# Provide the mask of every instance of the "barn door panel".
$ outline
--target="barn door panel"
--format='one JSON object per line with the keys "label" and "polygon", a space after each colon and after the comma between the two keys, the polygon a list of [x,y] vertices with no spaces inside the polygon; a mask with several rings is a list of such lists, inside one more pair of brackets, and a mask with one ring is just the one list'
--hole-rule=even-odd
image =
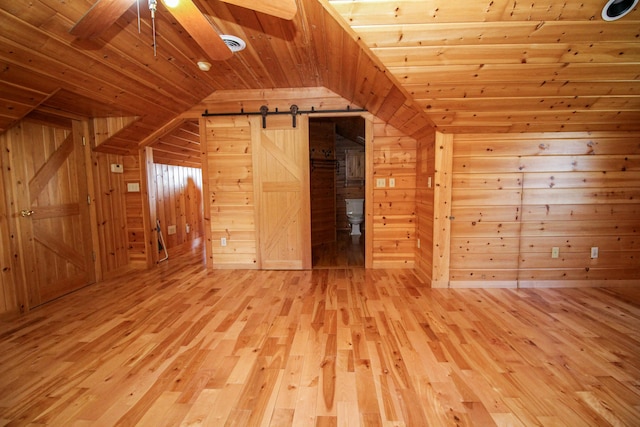
{"label": "barn door panel", "polygon": [[254,174],[257,222],[258,226],[260,267],[264,269],[311,269],[311,228],[310,223],[308,123],[305,117],[298,119],[297,127],[293,129],[291,117],[268,117],[267,128],[262,128],[261,119],[256,117],[252,122],[252,127],[254,146]]}
{"label": "barn door panel", "polygon": [[74,130],[60,129],[29,122],[24,122],[19,126],[12,145],[13,185],[15,216],[18,220],[20,250],[24,263],[27,304],[32,307],[45,303],[95,281],[90,224],[85,157],[81,137],[81,124],[74,124]]}

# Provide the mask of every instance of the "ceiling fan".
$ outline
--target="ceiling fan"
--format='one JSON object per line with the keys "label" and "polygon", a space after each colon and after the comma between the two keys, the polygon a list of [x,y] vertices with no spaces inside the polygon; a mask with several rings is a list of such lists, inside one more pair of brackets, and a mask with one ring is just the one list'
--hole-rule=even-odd
{"label": "ceiling fan", "polygon": [[[220,37],[207,18],[191,0],[162,0],[166,7],[179,23],[201,47],[211,60],[227,60],[234,54]],[[97,0],[92,6],[68,32],[81,39],[90,39],[98,37],[135,3],[141,0]],[[226,3],[235,5],[291,21],[297,12],[296,0],[219,0]],[[157,0],[148,0],[153,19]]]}

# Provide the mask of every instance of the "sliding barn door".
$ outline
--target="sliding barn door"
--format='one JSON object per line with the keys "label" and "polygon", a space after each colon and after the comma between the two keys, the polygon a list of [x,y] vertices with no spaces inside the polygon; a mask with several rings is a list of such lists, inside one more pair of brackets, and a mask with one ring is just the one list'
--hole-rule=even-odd
{"label": "sliding barn door", "polygon": [[258,260],[262,269],[311,269],[309,158],[308,133],[308,117],[298,117],[296,129],[292,125],[291,116],[267,116],[267,128],[262,128],[261,118],[255,117],[251,124],[252,128],[254,176],[254,185],[259,246]]}
{"label": "sliding barn door", "polygon": [[81,140],[81,124],[74,124],[74,131],[27,122],[23,122],[12,131],[11,161],[13,170],[14,215],[17,219],[19,232],[19,248],[23,258],[25,271],[26,296],[29,308],[45,303],[95,281],[95,271],[93,259],[84,147]]}

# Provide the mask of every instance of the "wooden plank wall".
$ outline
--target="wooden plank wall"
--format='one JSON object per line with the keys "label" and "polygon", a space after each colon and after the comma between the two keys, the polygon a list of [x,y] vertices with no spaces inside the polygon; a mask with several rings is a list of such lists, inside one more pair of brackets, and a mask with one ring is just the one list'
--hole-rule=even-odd
{"label": "wooden plank wall", "polygon": [[[184,167],[161,164],[154,164],[156,196],[156,215],[160,222],[166,246],[169,250],[191,243],[203,236],[202,179],[202,174],[199,168]],[[173,224],[176,228],[176,233],[170,235],[167,228]]]}
{"label": "wooden plank wall", "polygon": [[[203,161],[204,215],[205,225],[210,233],[207,249],[208,264],[215,268],[255,268],[257,241],[255,223],[251,131],[248,116],[232,116],[201,119],[201,134],[204,157]],[[227,247],[221,245],[221,238],[226,238]]]}
{"label": "wooden plank wall", "polygon": [[[363,146],[355,142],[345,138],[337,134],[336,143],[336,153],[338,164],[338,168],[336,176],[336,228],[339,230],[350,230],[349,223],[346,214],[346,204],[345,199],[350,198],[365,198],[365,189],[364,184],[358,184],[350,183],[346,186],[346,151],[351,150],[366,150]],[[364,229],[364,222],[360,227]]]}
{"label": "wooden plank wall", "polygon": [[93,152],[92,157],[95,194],[95,204],[99,246],[99,253],[102,276],[106,278],[128,267],[129,263],[129,255],[127,227],[127,211],[126,186],[124,174],[113,173],[110,169],[110,164],[124,164],[124,156]]}
{"label": "wooden plank wall", "polygon": [[[147,237],[145,234],[144,213],[144,203],[148,203],[143,194],[143,190],[142,169],[139,156],[130,155],[123,156],[124,173],[123,176],[124,184],[125,198],[127,241],[129,262],[133,266],[143,267],[148,263],[145,241]],[[127,191],[127,183],[140,183],[140,192],[131,192]]]}
{"label": "wooden plank wall", "polygon": [[310,120],[309,125],[310,186],[311,198],[311,236],[312,246],[336,241],[336,139],[335,124],[331,122]]}
{"label": "wooden plank wall", "polygon": [[[607,286],[638,283],[640,276],[640,146],[637,133],[593,133],[508,134],[454,135],[452,160],[453,180],[450,276],[451,286],[521,286]],[[591,247],[598,247],[599,258],[591,259]],[[551,258],[552,247],[559,247],[559,258]]]}
{"label": "wooden plank wall", "polygon": [[0,148],[1,152],[0,157],[0,314],[11,312],[15,312],[17,308],[17,302],[16,291],[14,283],[11,250],[12,245],[11,238],[8,209],[9,205],[5,188],[4,176],[8,171],[8,162],[6,156],[8,155],[4,141],[6,133],[0,136]]}
{"label": "wooden plank wall", "polygon": [[416,250],[415,269],[421,279],[428,283],[432,281],[434,233],[434,184],[435,150],[435,131],[429,136],[417,141],[416,178]]}
{"label": "wooden plank wall", "polygon": [[[373,196],[372,210],[373,216],[373,267],[386,268],[413,268],[415,259],[416,235],[416,163],[417,141],[382,121],[376,118],[374,122],[373,163]],[[395,178],[395,188],[389,188],[389,178]],[[377,179],[385,179],[385,186],[377,186]]]}
{"label": "wooden plank wall", "polygon": [[[247,116],[211,117],[202,120],[204,145],[203,182],[205,205],[205,226],[210,232],[210,239],[207,243],[208,259],[212,268],[255,268],[257,253],[255,208],[253,198],[253,169],[251,151],[251,133]],[[414,268],[416,238],[415,234],[416,150],[417,141],[380,120],[375,120],[373,127],[372,170],[373,178],[395,178],[395,188],[373,188],[369,205],[373,216],[372,235],[372,267]],[[221,246],[221,237],[227,238],[227,246]]]}

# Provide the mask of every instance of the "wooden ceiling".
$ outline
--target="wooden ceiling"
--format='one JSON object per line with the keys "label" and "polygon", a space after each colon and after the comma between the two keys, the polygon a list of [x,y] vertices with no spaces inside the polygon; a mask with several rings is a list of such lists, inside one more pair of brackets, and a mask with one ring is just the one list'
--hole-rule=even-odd
{"label": "wooden ceiling", "polygon": [[423,0],[407,1],[339,0],[330,2],[343,18],[437,126],[442,132],[495,132],[618,130],[637,130],[640,126],[640,11],[635,9],[617,21],[607,22],[600,17],[606,0],[559,1],[555,0],[516,1],[512,0]]}
{"label": "wooden ceiling", "polygon": [[[160,2],[156,16],[157,52],[154,56],[151,22],[145,0],[140,0],[140,32],[135,4],[97,39],[80,40],[68,31],[89,9],[95,0],[40,0],[24,1],[0,0],[0,133],[26,116],[95,117],[119,116],[138,117],[134,123],[99,146],[99,150],[128,154],[147,144],[158,148],[159,158],[178,151],[189,160],[197,150],[183,146],[188,135],[195,136],[194,122],[183,118],[216,93],[229,98],[229,103],[217,102],[218,108],[245,107],[240,100],[248,93],[267,93],[271,90],[292,88],[330,91],[350,107],[366,109],[415,138],[426,134],[434,125],[443,132],[493,132],[603,130],[640,130],[640,12],[635,10],[617,22],[604,22],[599,15],[605,0],[516,2],[503,0],[336,1],[322,0],[297,0],[298,13],[291,22],[215,0],[193,0],[220,34],[232,34],[245,40],[248,48],[225,61],[211,61],[211,71],[201,72],[195,63],[208,59],[203,48],[190,37]],[[269,105],[287,109],[290,105]]]}

